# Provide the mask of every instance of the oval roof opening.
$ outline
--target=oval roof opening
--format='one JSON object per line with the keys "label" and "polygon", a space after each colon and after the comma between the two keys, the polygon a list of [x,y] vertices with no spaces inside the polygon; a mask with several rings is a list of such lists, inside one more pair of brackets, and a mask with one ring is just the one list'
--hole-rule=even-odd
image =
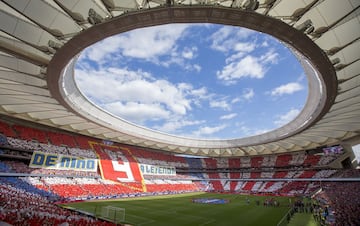
{"label": "oval roof opening", "polygon": [[303,67],[292,50],[275,38],[266,34],[241,27],[206,23],[192,24],[183,23],[162,25],[136,29],[109,37],[86,48],[78,58],[75,68],[75,80],[82,93],[94,104],[120,118],[134,124],[164,133],[184,137],[206,139],[218,139],[222,140],[247,137],[271,131],[287,124],[301,112],[307,100],[308,92],[308,81]]}

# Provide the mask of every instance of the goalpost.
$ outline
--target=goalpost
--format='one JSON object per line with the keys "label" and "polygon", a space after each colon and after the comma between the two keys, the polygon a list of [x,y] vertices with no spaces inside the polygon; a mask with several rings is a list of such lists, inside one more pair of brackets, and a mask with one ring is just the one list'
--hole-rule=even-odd
{"label": "goalpost", "polygon": [[102,218],[110,221],[117,224],[120,223],[125,222],[125,208],[116,207],[112,206],[101,206],[100,213],[97,217]]}

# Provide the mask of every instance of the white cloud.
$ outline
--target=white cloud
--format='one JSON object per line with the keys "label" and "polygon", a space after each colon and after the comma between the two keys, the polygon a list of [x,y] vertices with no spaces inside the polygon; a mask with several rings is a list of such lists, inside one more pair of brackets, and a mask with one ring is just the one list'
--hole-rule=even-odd
{"label": "white cloud", "polygon": [[246,55],[246,52],[239,52],[235,53],[226,58],[225,61],[226,64],[230,64],[230,63],[238,61]]}
{"label": "white cloud", "polygon": [[223,52],[233,51],[234,47],[237,44],[251,35],[255,33],[254,31],[245,28],[233,27],[229,26],[225,26],[220,28],[217,32],[213,33],[210,38],[212,42],[211,44],[211,48],[215,49],[215,50]]}
{"label": "white cloud", "polygon": [[83,53],[83,57],[88,58],[93,61],[97,62],[101,61],[108,55],[112,53],[117,52],[121,43],[121,39],[117,36],[112,36],[100,42],[99,42],[92,46],[87,48]]}
{"label": "white cloud", "polygon": [[285,84],[275,88],[271,91],[271,95],[274,96],[280,96],[286,94],[291,94],[295,92],[300,91],[304,88],[301,84],[296,82],[292,82],[292,83]]}
{"label": "white cloud", "polygon": [[[119,114],[120,117],[128,118],[132,118],[136,117],[136,121],[140,121],[166,119],[174,115],[178,116],[185,115],[192,109],[191,105],[193,96],[192,91],[192,86],[185,83],[175,84],[165,80],[155,80],[147,73],[140,71],[132,71],[124,69],[118,69],[112,68],[104,71],[92,71],[90,74],[88,71],[76,70],[76,79],[80,90],[95,103],[106,108],[107,110],[112,109],[114,113]],[[132,116],[132,114],[138,114],[138,116]],[[139,119],[143,116],[143,120]]]}
{"label": "white cloud", "polygon": [[242,95],[245,100],[251,100],[254,96],[255,94],[253,89],[249,88],[248,88],[243,91],[243,95]]}
{"label": "white cloud", "polygon": [[271,49],[265,53],[265,54],[260,57],[261,62],[265,64],[267,63],[276,64],[278,62],[279,54],[272,49]]}
{"label": "white cloud", "polygon": [[112,103],[107,103],[101,106],[107,111],[126,119],[131,122],[138,124],[142,124],[149,120],[153,121],[170,118],[171,112],[165,109],[159,104],[146,104],[134,102],[128,102],[124,103],[118,102]]}
{"label": "white cloud", "polygon": [[193,98],[192,99],[192,103],[199,107],[202,106],[203,101],[206,100],[210,99],[210,98],[212,95],[208,93],[208,91],[206,87],[200,87],[202,88],[195,89],[191,89],[190,93]]}
{"label": "white cloud", "polygon": [[232,98],[231,103],[235,104],[233,103],[237,103],[241,101],[243,99],[241,97],[237,97],[233,99]]}
{"label": "white cloud", "polygon": [[201,66],[197,64],[193,64],[193,70],[198,71],[196,72],[200,72],[202,69],[202,67]]}
{"label": "white cloud", "polygon": [[232,62],[237,61],[245,56],[249,53],[253,51],[256,47],[255,43],[247,42],[242,42],[240,43],[236,43],[233,49],[233,51],[235,51],[236,52],[230,55],[230,56],[226,58],[225,62],[228,64]]}
{"label": "white cloud", "polygon": [[197,53],[198,50],[197,47],[194,47],[190,48],[184,48],[184,50],[182,52],[182,56],[187,59],[193,59]]}
{"label": "white cloud", "polygon": [[255,93],[253,89],[251,88],[245,88],[242,93],[242,95],[232,99],[231,102],[233,104],[246,100],[246,101],[250,101],[255,95]]}
{"label": "white cloud", "polygon": [[275,125],[280,127],[281,126],[285,125],[286,124],[295,118],[300,112],[300,110],[298,109],[292,109],[286,113],[282,115],[280,115],[277,117],[278,119],[274,121],[274,123]]}
{"label": "white cloud", "polygon": [[202,99],[207,97],[208,93],[207,89],[205,88],[207,87],[202,87],[198,89],[192,89],[191,91],[192,95],[196,96],[197,97]]}
{"label": "white cloud", "polygon": [[230,106],[228,102],[225,100],[212,100],[209,102],[210,106],[210,107],[215,108],[220,108],[224,110],[230,110]]}
{"label": "white cloud", "polygon": [[250,55],[245,55],[251,51],[255,48],[255,44],[247,43],[237,44],[243,48],[248,52],[238,52],[232,55],[226,59],[226,64],[221,71],[217,71],[217,78],[224,81],[227,84],[234,84],[239,79],[246,77],[260,79],[264,77],[266,70],[267,65],[271,64],[275,64],[278,62],[279,54],[272,49],[268,50],[265,54],[258,57]]}
{"label": "white cloud", "polygon": [[122,36],[119,36],[120,42],[119,48],[122,49],[124,56],[147,59],[156,57],[162,55],[169,54],[170,51],[176,47],[176,42],[182,35],[188,26],[184,24],[176,25],[176,29],[174,29],[174,25],[167,25],[151,27],[147,28],[137,29],[127,33]]}
{"label": "white cloud", "polygon": [[197,120],[193,121],[181,119],[177,120],[174,120],[170,119],[170,121],[165,122],[163,125],[159,126],[155,126],[155,129],[165,132],[173,132],[183,128],[184,127],[188,126],[192,126],[202,124],[206,122],[203,120]]}
{"label": "white cloud", "polygon": [[261,45],[263,47],[268,47],[269,45],[268,41],[266,40],[262,42]]}
{"label": "white cloud", "polygon": [[180,66],[182,70],[200,72],[202,69],[201,65],[197,64],[198,63],[194,62],[196,57],[198,56],[197,53],[197,47],[187,48],[189,47],[183,47],[182,46],[183,50],[179,50],[178,46],[175,46],[174,48],[170,50],[168,54],[166,54],[152,58],[146,60],[150,61],[155,64],[158,65],[168,68],[169,68],[173,65],[177,65]]}
{"label": "white cloud", "polygon": [[[177,41],[184,35],[186,30],[191,25],[181,24],[171,25],[166,25],[137,29],[115,36],[110,37],[86,49],[84,53],[88,59],[98,62],[102,61],[105,57],[115,53],[123,56],[144,59],[151,61],[158,61],[158,57],[166,55],[169,56],[177,51]],[[185,58],[190,59],[192,58],[197,50],[195,47],[187,50],[185,49],[183,54]]]}
{"label": "white cloud", "polygon": [[241,52],[252,52],[255,48],[256,47],[255,43],[245,42],[238,42],[240,43],[236,43],[234,47],[234,51]]}
{"label": "white cloud", "polygon": [[236,113],[232,113],[230,114],[224,115],[219,118],[222,120],[227,120],[235,118],[237,115]]}
{"label": "white cloud", "polygon": [[233,62],[225,66],[221,71],[217,71],[217,75],[218,79],[223,80],[226,82],[235,83],[237,79],[247,77],[260,79],[264,77],[265,71],[264,66],[260,63],[258,58],[248,55],[237,62]]}
{"label": "white cloud", "polygon": [[205,135],[211,135],[220,131],[226,128],[226,125],[218,125],[220,126],[215,126],[213,127],[207,126],[199,128],[200,129],[192,133],[196,136],[199,137],[201,137]]}
{"label": "white cloud", "polygon": [[183,69],[187,71],[191,71],[200,72],[202,69],[203,68],[199,65],[195,63],[196,64],[190,63],[186,63],[183,61],[179,62],[181,61],[177,62],[176,64],[180,65]]}
{"label": "white cloud", "polygon": [[192,62],[198,55],[198,48],[195,46],[190,47],[184,46],[179,46],[178,41],[186,35],[189,28],[197,25],[181,24],[174,24],[170,25],[163,25],[138,29],[137,29],[107,38],[87,48],[81,56],[79,60],[81,62],[86,62],[87,59],[97,63],[100,67],[106,64],[117,65],[121,63],[126,63],[135,59],[144,60],[165,67],[169,67],[172,65],[178,65],[188,71],[193,71],[200,72],[202,68],[199,64]]}
{"label": "white cloud", "polygon": [[[240,28],[226,26],[211,35],[211,41],[212,39],[211,47],[215,50],[222,52],[227,56],[225,60],[226,65],[222,69],[217,71],[216,74],[218,79],[223,81],[227,85],[235,84],[239,79],[247,77],[260,79],[263,78],[267,70],[267,66],[270,64],[275,64],[278,62],[279,54],[272,48],[267,45],[257,44],[258,40],[256,35],[253,31],[246,29],[238,29]],[[256,50],[256,55],[248,55]]]}

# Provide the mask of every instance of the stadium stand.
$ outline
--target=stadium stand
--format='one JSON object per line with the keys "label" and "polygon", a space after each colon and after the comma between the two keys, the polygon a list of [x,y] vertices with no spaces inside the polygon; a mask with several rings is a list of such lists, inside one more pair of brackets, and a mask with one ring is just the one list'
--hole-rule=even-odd
{"label": "stadium stand", "polygon": [[[147,150],[122,144],[105,144],[98,140],[78,135],[71,135],[45,131],[7,123],[0,121],[1,133],[6,139],[1,148],[0,173],[1,201],[5,203],[10,201],[15,204],[2,206],[0,213],[0,220],[16,225],[22,221],[27,221],[31,225],[42,224],[47,222],[60,223],[65,220],[80,225],[107,225],[107,223],[56,206],[54,201],[121,198],[142,195],[168,194],[201,191],[294,196],[301,195],[307,196],[313,194],[320,189],[323,189],[318,197],[326,197],[328,205],[333,204],[332,198],[337,194],[329,192],[330,185],[336,184],[305,181],[286,181],[291,179],[329,178],[333,176],[350,177],[359,177],[357,170],[342,170],[329,167],[341,154],[333,155],[317,155],[304,152],[288,154],[235,158],[194,158],[182,157],[151,150]],[[51,168],[32,168],[29,164],[32,154],[37,151],[45,154],[72,156],[99,160],[101,165],[94,171],[68,170],[62,170]],[[143,164],[176,168],[177,173],[173,175],[153,175],[142,174],[138,164]],[[17,207],[25,195],[30,198],[29,206],[19,213],[9,210]],[[127,163],[132,174],[132,178],[128,178],[127,171],[121,170]],[[343,214],[338,219],[348,218],[349,223],[357,223],[355,219]],[[350,189],[350,186],[337,184],[340,190]],[[333,205],[336,210],[344,207],[340,205]],[[114,166],[120,167],[120,171],[114,172]],[[37,207],[36,203],[41,203],[41,209]],[[5,194],[12,193],[11,199]],[[64,214],[71,217],[63,219]],[[349,209],[356,210],[356,206]],[[36,211],[29,213],[30,209]]]}
{"label": "stadium stand", "polygon": [[[14,225],[114,225],[83,214],[65,209],[55,204],[59,201],[103,199],[200,191],[293,196],[312,196],[316,201],[314,216],[322,225],[345,226],[360,226],[360,197],[359,170],[354,170],[354,157],[347,153],[326,154],[325,146],[347,145],[348,151],[355,142],[359,143],[359,77],[359,18],[360,1],[288,0],[235,0],[231,1],[179,0],[138,0],[64,1],[54,0],[16,1],[2,0],[1,5],[2,30],[1,34],[0,151],[0,225],[7,223]],[[217,23],[249,28],[274,36],[291,49],[303,66],[308,82],[309,97],[305,107],[294,121],[271,132],[226,142],[189,139],[183,144],[173,136],[162,135],[170,140],[162,139],[163,143],[157,143],[157,139],[147,139],[160,134],[149,134],[138,127],[139,132],[133,133],[132,125],[121,126],[125,131],[115,131],[120,121],[105,112],[102,122],[98,121],[104,112],[96,115],[98,109],[84,110],[91,106],[74,87],[67,84],[73,77],[75,58],[89,45],[116,33],[157,24],[173,23],[173,21]],[[210,158],[191,158],[176,156],[175,152],[200,154]],[[174,152],[170,154],[151,149],[153,147]],[[108,137],[128,145],[102,140]],[[135,147],[128,144],[140,144],[147,148]],[[149,166],[149,174],[141,170]],[[177,173],[163,173],[175,169]],[[303,205],[299,197],[297,205]],[[260,57],[259,64],[266,62]],[[197,142],[206,144],[197,146]]]}
{"label": "stadium stand", "polygon": [[257,157],[252,157],[251,160],[251,167],[254,168],[260,168],[263,162],[263,157],[261,156],[255,156]]}
{"label": "stadium stand", "polygon": [[17,135],[14,130],[13,130],[11,125],[4,122],[0,121],[0,133],[1,133],[7,137],[16,137]]}
{"label": "stadium stand", "polygon": [[2,204],[0,208],[0,222],[6,222],[12,225],[24,225],[25,222],[28,226],[49,225],[59,225],[65,222],[71,225],[81,225],[79,226],[93,225],[106,226],[115,224],[104,222],[91,217],[86,216],[79,213],[61,208],[53,204],[48,198],[42,194],[44,193],[36,192],[31,185],[26,185],[15,178],[1,178],[0,188],[1,190],[0,197],[0,201]]}
{"label": "stadium stand", "polygon": [[293,156],[289,154],[285,154],[287,155],[281,155],[277,156],[275,166],[278,167],[284,167],[290,165],[290,159],[291,161]]}
{"label": "stadium stand", "polygon": [[241,167],[241,163],[240,158],[231,158],[227,161],[229,161],[229,167],[234,169],[239,168]]}
{"label": "stadium stand", "polygon": [[[323,184],[321,192],[315,195],[315,199],[322,210],[320,214],[314,218],[322,224],[330,224],[336,226],[341,226],[346,225],[353,226],[360,225],[360,205],[359,207],[360,200],[359,196],[360,190],[360,182],[329,182]],[[323,211],[326,209],[328,211]]]}

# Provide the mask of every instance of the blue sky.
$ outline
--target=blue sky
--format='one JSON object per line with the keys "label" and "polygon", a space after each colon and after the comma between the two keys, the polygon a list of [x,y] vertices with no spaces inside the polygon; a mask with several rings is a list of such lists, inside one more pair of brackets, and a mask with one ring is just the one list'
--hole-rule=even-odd
{"label": "blue sky", "polygon": [[242,28],[211,24],[170,24],[134,30],[110,37],[86,49],[80,57],[76,66],[75,77],[79,88],[89,100],[106,110],[130,122],[155,130],[181,136],[206,139],[228,139],[244,137],[263,133],[280,127],[296,117],[305,104],[308,92],[307,79],[300,64],[291,51],[277,40],[268,35]]}

